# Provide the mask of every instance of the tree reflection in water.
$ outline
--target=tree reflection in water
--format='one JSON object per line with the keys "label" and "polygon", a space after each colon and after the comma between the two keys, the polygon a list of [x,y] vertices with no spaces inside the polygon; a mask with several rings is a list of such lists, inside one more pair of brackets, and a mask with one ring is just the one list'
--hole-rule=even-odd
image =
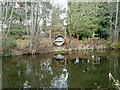
{"label": "tree reflection in water", "polygon": [[119,70],[120,64],[120,58],[119,54],[115,55],[114,55],[112,51],[105,51],[101,52],[89,52],[81,53],[81,52],[64,55],[62,57],[64,56],[64,60],[62,60],[58,60],[57,62],[54,58],[54,54],[44,54],[33,56],[22,56],[11,58],[3,58],[3,67],[2,71],[3,83],[3,88],[40,88],[44,87],[53,88],[68,88],[66,87],[75,88],[113,88],[114,86],[109,80],[108,73],[111,72],[116,80],[120,80],[120,75],[119,77],[120,72],[120,68]]}
{"label": "tree reflection in water", "polygon": [[52,79],[50,88],[67,88],[68,86],[67,82],[68,74],[67,69],[65,68],[63,68],[63,70],[62,74],[61,74],[57,76],[56,76]]}

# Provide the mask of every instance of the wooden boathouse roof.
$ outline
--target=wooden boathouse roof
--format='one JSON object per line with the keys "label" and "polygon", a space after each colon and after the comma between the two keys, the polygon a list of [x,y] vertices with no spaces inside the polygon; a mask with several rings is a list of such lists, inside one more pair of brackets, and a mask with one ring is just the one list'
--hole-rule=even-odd
{"label": "wooden boathouse roof", "polygon": [[62,24],[58,23],[57,24],[52,26],[51,29],[51,39],[53,40],[56,36],[60,34],[61,35],[65,38],[66,38],[66,29]]}

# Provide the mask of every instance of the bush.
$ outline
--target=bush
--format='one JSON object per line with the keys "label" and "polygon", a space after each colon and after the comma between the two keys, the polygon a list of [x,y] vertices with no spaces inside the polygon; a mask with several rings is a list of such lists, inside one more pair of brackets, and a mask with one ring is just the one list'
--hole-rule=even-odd
{"label": "bush", "polygon": [[2,42],[3,50],[4,51],[10,52],[9,51],[17,46],[17,43],[16,43],[14,38],[10,38],[7,40]]}
{"label": "bush", "polygon": [[109,35],[107,31],[109,30],[103,29],[98,29],[96,33],[98,33],[100,36],[100,38],[104,38],[106,41],[108,39]]}
{"label": "bush", "polygon": [[16,42],[12,40],[11,39],[8,43],[11,48],[13,48],[17,46]]}
{"label": "bush", "polygon": [[88,38],[82,37],[83,42],[84,40],[88,40],[86,39]]}
{"label": "bush", "polygon": [[80,35],[78,36],[82,38],[82,40],[86,40],[88,38],[92,36],[92,31],[90,30],[81,30],[83,31],[78,31],[77,34]]}
{"label": "bush", "polygon": [[13,36],[18,35],[18,31],[10,31],[10,35]]}
{"label": "bush", "polygon": [[25,35],[23,36],[22,37],[23,41],[25,39],[30,39],[30,36]]}

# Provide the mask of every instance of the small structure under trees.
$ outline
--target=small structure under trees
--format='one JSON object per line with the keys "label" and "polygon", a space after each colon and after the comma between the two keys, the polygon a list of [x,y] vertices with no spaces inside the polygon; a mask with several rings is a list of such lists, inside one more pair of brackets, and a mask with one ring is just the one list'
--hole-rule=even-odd
{"label": "small structure under trees", "polygon": [[54,44],[57,44],[55,45],[60,46],[64,44],[66,40],[66,29],[62,24],[58,23],[55,25],[54,24],[50,31],[50,38]]}

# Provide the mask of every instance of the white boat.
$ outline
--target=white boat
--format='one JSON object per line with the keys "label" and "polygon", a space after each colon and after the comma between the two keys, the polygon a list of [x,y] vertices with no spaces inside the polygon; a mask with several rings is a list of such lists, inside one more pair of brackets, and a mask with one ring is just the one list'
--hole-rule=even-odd
{"label": "white boat", "polygon": [[59,54],[55,56],[55,60],[58,61],[64,61],[64,56],[60,54]]}
{"label": "white boat", "polygon": [[60,46],[64,44],[64,37],[61,35],[59,35],[55,37],[55,44],[58,46]]}

